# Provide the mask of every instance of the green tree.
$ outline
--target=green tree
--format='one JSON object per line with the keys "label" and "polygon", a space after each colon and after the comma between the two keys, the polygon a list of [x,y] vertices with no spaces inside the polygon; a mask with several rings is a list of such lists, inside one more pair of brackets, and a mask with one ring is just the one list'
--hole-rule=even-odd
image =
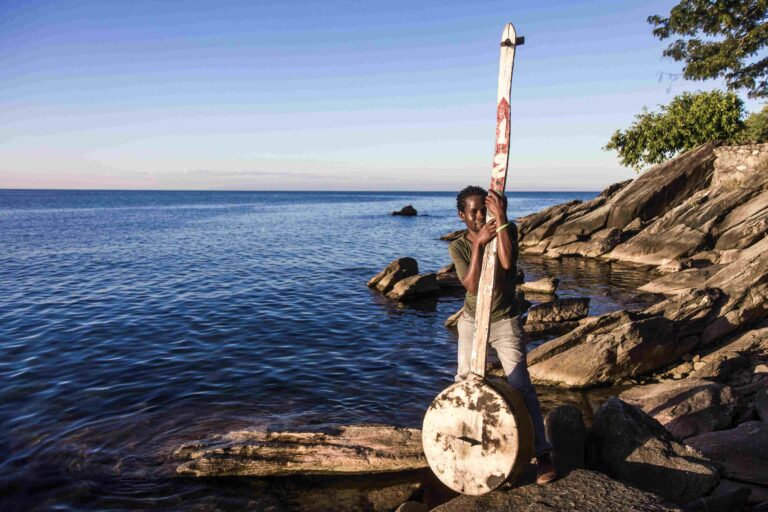
{"label": "green tree", "polygon": [[670,12],[667,18],[656,15],[648,17],[648,22],[654,26],[653,34],[661,40],[674,36],[680,36],[664,50],[663,55],[685,63],[683,70],[683,78],[694,80],[723,77],[729,90],[745,90],[751,98],[768,97],[768,57],[759,53],[768,45],[768,0],[681,0]]}
{"label": "green tree", "polygon": [[721,140],[728,141],[732,140],[744,130],[744,106],[742,100],[734,93],[715,90],[710,92],[684,93],[675,97],[668,105],[660,105],[657,112],[649,111],[645,108],[635,118],[635,122],[625,131],[616,130],[603,150],[617,150],[622,164],[638,171],[646,165],[658,164],[680,152],[688,150],[705,143]]}
{"label": "green tree", "polygon": [[761,143],[768,142],[768,106],[765,106],[760,112],[756,112],[749,115],[744,122],[745,128],[741,136],[737,137],[736,141],[740,143]]}

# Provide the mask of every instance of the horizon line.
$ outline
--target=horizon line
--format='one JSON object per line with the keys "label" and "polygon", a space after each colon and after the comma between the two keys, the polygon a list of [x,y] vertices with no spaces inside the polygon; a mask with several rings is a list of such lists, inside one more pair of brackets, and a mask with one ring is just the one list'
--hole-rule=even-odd
{"label": "horizon line", "polygon": [[[306,190],[282,189],[247,190],[239,189],[135,189],[129,188],[123,189],[117,188],[13,188],[0,187],[0,191],[53,191],[92,192],[203,192],[230,193],[353,193],[456,193],[456,189],[432,190],[378,190],[372,189],[360,190],[338,189]],[[585,193],[600,192],[600,190],[568,189],[526,189],[524,190],[506,190],[507,193],[528,192],[562,192]]]}

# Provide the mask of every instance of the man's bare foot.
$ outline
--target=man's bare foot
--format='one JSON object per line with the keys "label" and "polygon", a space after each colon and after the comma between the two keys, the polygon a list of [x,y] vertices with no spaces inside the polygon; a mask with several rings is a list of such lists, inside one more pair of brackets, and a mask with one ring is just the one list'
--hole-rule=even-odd
{"label": "man's bare foot", "polygon": [[557,479],[558,475],[555,467],[552,462],[551,457],[549,453],[545,453],[538,457],[537,458],[537,474],[536,483],[539,485],[545,485],[552,482]]}

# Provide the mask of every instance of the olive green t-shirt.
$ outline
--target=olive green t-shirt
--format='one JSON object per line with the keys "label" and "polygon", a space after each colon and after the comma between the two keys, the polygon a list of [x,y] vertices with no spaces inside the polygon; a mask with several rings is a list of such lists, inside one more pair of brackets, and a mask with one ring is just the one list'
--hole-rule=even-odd
{"label": "olive green t-shirt", "polygon": [[[517,229],[514,224],[510,222],[509,233],[512,238],[514,251],[512,268],[505,271],[501,265],[497,265],[496,276],[492,303],[491,318],[492,322],[505,318],[510,318],[517,314],[516,308],[515,291],[517,256]],[[472,244],[466,237],[466,233],[459,238],[450,243],[448,250],[456,269],[457,274],[462,280],[468,270],[471,259]],[[474,318],[476,312],[477,296],[467,291],[465,298],[464,309],[465,313]]]}

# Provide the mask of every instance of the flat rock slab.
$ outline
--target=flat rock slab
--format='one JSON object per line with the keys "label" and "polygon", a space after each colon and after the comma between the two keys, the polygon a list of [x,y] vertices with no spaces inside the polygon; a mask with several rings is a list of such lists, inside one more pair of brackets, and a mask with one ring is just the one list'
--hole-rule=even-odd
{"label": "flat rock slab", "polygon": [[649,282],[639,288],[640,291],[670,295],[677,295],[693,288],[703,287],[705,282],[725,266],[723,265],[714,265],[704,268],[697,268],[689,269],[666,275]]}
{"label": "flat rock slab", "polygon": [[422,449],[421,433],[420,429],[402,428],[385,425],[346,425],[324,432],[293,432],[235,431],[199,442],[186,443],[174,452],[175,459],[186,461],[177,466],[177,473],[192,476],[260,476],[355,474],[395,472],[426,468],[428,464]]}
{"label": "flat rock slab", "polygon": [[683,510],[651,493],[645,492],[609,478],[601,473],[585,470],[575,470],[551,484],[544,486],[530,484],[506,490],[497,491],[478,497],[460,496],[434,509],[435,512],[476,512],[497,511],[556,512],[568,511],[591,512],[670,512]]}

